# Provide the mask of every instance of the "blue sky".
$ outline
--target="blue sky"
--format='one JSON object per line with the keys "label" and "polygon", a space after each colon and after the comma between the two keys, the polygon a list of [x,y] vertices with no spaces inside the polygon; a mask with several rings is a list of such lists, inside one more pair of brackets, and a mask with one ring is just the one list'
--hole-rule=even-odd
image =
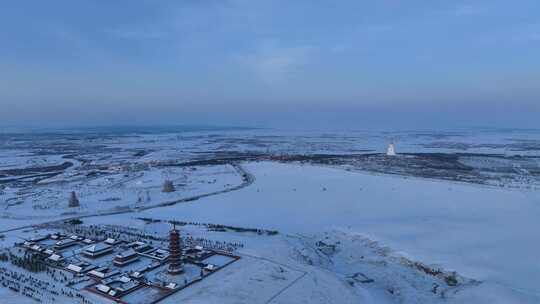
{"label": "blue sky", "polygon": [[419,1],[415,0],[331,1],[302,0],[288,1],[226,0],[142,1],[20,1],[3,1],[0,6],[0,102],[4,111],[0,111],[0,125],[182,124],[217,124],[273,126],[330,126],[341,125],[345,128],[364,128],[368,126],[414,127],[479,125],[540,127],[537,117],[540,113],[540,2],[536,0],[506,1]]}

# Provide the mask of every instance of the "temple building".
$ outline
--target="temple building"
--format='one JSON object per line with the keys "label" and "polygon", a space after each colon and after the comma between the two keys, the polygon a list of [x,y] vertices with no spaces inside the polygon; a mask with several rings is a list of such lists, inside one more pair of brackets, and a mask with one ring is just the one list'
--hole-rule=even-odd
{"label": "temple building", "polygon": [[113,261],[114,265],[122,267],[138,260],[139,258],[138,254],[133,249],[129,249],[116,255]]}
{"label": "temple building", "polygon": [[169,256],[169,263],[168,272],[173,275],[183,273],[182,252],[180,242],[180,234],[174,225],[172,229],[169,234],[170,241],[169,246],[170,255]]}
{"label": "temple building", "polygon": [[96,243],[98,244],[91,245],[83,249],[82,254],[86,256],[91,258],[95,258],[113,252],[113,247],[107,244],[103,243]]}

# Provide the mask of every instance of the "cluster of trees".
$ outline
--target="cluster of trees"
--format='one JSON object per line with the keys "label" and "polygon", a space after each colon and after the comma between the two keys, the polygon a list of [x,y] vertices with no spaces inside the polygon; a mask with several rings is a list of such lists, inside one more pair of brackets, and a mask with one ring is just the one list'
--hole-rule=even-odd
{"label": "cluster of trees", "polygon": [[204,248],[232,252],[238,248],[243,248],[245,244],[238,242],[226,242],[210,240],[203,238],[194,238],[190,236],[182,238],[182,245],[188,247],[202,246]]}
{"label": "cluster of trees", "polygon": [[47,270],[47,265],[45,264],[41,255],[33,253],[28,253],[21,257],[10,253],[9,258],[10,262],[14,265],[18,267],[22,268],[31,272],[42,272]]}
{"label": "cluster of trees", "polygon": [[64,283],[68,282],[67,286],[68,284],[69,286],[68,278],[64,272],[59,270],[58,271],[54,268],[50,268],[46,270],[47,275],[49,275],[53,280],[57,282]]}
{"label": "cluster of trees", "polygon": [[[192,225],[197,226],[202,226],[206,227],[210,231],[219,231],[224,232],[228,231],[241,232],[247,232],[256,233],[260,235],[264,234],[269,235],[276,235],[279,233],[277,230],[273,230],[254,228],[238,227],[219,224],[206,223],[194,222],[185,222],[172,220],[168,223],[174,224],[178,226]],[[142,220],[148,220],[147,218]],[[155,221],[157,220],[152,220]]]}
{"label": "cluster of trees", "polygon": [[138,218],[138,219],[143,221],[148,224],[153,223],[160,223],[161,221],[160,219],[156,219],[141,217]]}
{"label": "cluster of trees", "polygon": [[2,286],[10,289],[15,292],[18,292],[39,302],[44,298],[43,291],[48,291],[54,295],[55,293],[54,291],[50,291],[51,284],[47,282],[33,278],[33,277],[19,273],[15,271],[9,271],[5,268],[0,268],[0,281]]}
{"label": "cluster of trees", "polygon": [[103,239],[110,238],[122,240],[127,241],[146,240],[151,241],[164,241],[169,240],[164,236],[160,236],[141,232],[140,230],[128,227],[119,226],[115,225],[111,225],[97,226],[98,225],[83,226],[81,225],[75,226],[69,225],[71,226],[64,226],[63,229],[66,233],[79,235],[86,238],[95,239]]}
{"label": "cluster of trees", "polygon": [[72,219],[70,220],[69,220],[65,222],[66,224],[75,225],[80,225],[84,222],[82,220],[78,219]]}
{"label": "cluster of trees", "polygon": [[450,272],[448,273],[439,268],[436,268],[436,269],[418,262],[414,262],[413,265],[418,269],[430,275],[441,278],[442,277],[447,285],[450,286],[456,286],[459,284],[458,277],[456,272]]}
{"label": "cluster of trees", "polygon": [[4,268],[0,268],[0,280],[1,286],[11,289],[12,291],[20,293],[40,303],[44,301],[48,303],[52,302],[56,302],[56,297],[61,295],[70,298],[79,298],[79,303],[86,304],[93,304],[93,302],[87,299],[82,295],[74,290],[66,289],[49,282],[37,279],[31,276]]}
{"label": "cluster of trees", "polygon": [[[187,237],[182,237],[181,241],[183,246],[193,247],[198,245],[206,248],[226,251],[231,252],[239,248],[244,248],[243,244],[239,242],[223,242],[210,240],[203,238],[194,238],[189,236]],[[190,225],[207,227],[209,229],[218,227],[219,228],[233,230],[239,232],[255,232],[260,234],[265,233],[270,235],[279,233],[276,231],[234,227],[214,224],[210,224],[194,222],[166,221],[177,226],[183,226]],[[168,242],[168,238],[165,236],[159,236],[142,233],[138,230],[132,231],[132,229],[116,227],[110,227],[116,231],[118,229],[123,230],[123,234],[135,237],[138,240],[143,239],[164,242]],[[138,218],[148,223],[158,223],[163,222],[162,220],[149,218]]]}

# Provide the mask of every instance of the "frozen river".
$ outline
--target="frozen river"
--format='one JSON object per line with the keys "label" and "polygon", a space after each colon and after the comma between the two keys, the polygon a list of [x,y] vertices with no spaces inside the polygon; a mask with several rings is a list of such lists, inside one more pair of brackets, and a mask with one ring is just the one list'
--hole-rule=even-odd
{"label": "frozen river", "polygon": [[495,288],[518,290],[528,299],[539,299],[540,263],[536,260],[540,249],[540,196],[538,192],[510,190],[438,181],[350,172],[337,169],[263,162],[244,165],[257,179],[253,185],[242,190],[200,200],[195,202],[141,212],[136,216],[145,217],[215,223],[258,228],[277,229],[285,233],[303,233],[324,231],[334,228],[343,228],[365,234],[411,258],[430,264],[439,264],[471,278],[488,282]]}

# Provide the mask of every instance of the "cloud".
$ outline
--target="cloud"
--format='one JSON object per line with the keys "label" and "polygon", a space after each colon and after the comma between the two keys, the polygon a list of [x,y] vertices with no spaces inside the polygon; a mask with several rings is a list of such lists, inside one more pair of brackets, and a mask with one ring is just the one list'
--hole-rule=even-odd
{"label": "cloud", "polygon": [[271,41],[266,41],[262,43],[251,52],[238,57],[239,61],[246,66],[262,81],[267,84],[276,84],[286,82],[295,73],[299,71],[309,63],[309,58],[314,48],[310,46],[283,46]]}

